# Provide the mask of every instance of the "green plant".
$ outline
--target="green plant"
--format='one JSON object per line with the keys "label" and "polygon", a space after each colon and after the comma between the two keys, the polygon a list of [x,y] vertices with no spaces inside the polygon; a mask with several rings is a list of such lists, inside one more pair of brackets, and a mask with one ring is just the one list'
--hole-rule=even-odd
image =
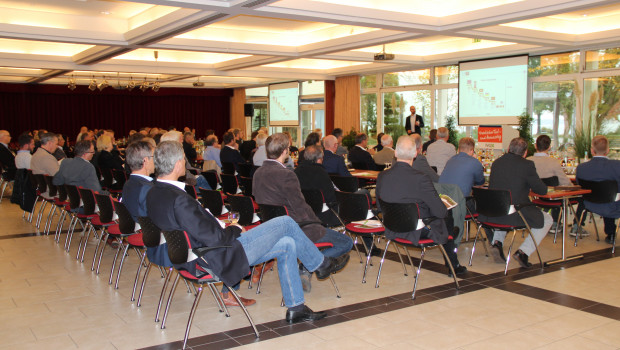
{"label": "green plant", "polygon": [[528,144],[528,156],[534,155],[535,151],[534,140],[531,132],[532,128],[533,119],[527,111],[525,111],[518,117],[519,125],[517,129],[519,133],[519,137],[523,138]]}
{"label": "green plant", "polygon": [[353,127],[352,127],[348,134],[343,137],[342,144],[343,147],[347,148],[347,150],[351,149],[355,144],[355,137],[357,133]]}
{"label": "green plant", "polygon": [[583,126],[575,130],[575,135],[574,139],[575,147],[575,156],[578,158],[585,158],[585,154],[590,151],[591,145],[591,139],[592,139],[590,127],[590,120],[589,118],[585,120]]}
{"label": "green plant", "polygon": [[458,147],[458,132],[455,127],[456,122],[454,117],[453,116],[449,116],[446,120],[446,126],[444,126],[448,129],[449,133],[449,137],[448,142],[449,143],[453,144],[457,149]]}

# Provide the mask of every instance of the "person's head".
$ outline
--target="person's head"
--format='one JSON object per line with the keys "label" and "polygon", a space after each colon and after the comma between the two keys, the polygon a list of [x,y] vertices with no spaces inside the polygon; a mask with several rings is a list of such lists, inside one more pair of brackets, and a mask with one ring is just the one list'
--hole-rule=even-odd
{"label": "person's head", "polygon": [[19,146],[20,150],[26,150],[31,151],[34,149],[35,145],[34,138],[30,135],[25,133],[21,135],[20,135],[18,139]]}
{"label": "person's head", "polygon": [[207,137],[205,141],[205,145],[208,146],[213,146],[218,143],[218,139],[216,135],[212,134],[208,136]]}
{"label": "person's head", "polygon": [[360,146],[365,147],[367,146],[367,142],[368,138],[366,134],[364,133],[358,133],[355,137],[355,144]]}
{"label": "person's head", "polygon": [[551,139],[549,136],[545,135],[542,135],[538,136],[535,143],[535,147],[538,153],[539,152],[545,152],[549,150],[551,143]]}
{"label": "person's head", "polygon": [[161,137],[161,141],[175,141],[181,143],[183,142],[183,135],[180,131],[172,130],[174,131],[169,131],[162,135]]}
{"label": "person's head", "polygon": [[520,137],[519,137],[512,139],[509,145],[509,147],[508,152],[511,153],[524,157],[526,156],[527,152],[528,145],[526,140]]}
{"label": "person's head", "polygon": [[129,131],[129,136],[131,136],[137,133],[137,131],[133,129]]}
{"label": "person's head", "polygon": [[416,152],[419,153],[421,152],[423,145],[422,139],[420,135],[415,133],[412,134],[408,136],[414,141],[414,143],[416,148]]}
{"label": "person's head", "polygon": [[321,138],[319,134],[315,132],[311,132],[307,137],[304,143],[304,146],[307,147],[311,145],[315,145],[320,143],[320,140]]}
{"label": "person's head", "polygon": [[235,141],[240,140],[242,137],[242,133],[240,129],[238,128],[234,128],[232,131],[232,132],[234,136]]}
{"label": "person's head", "polygon": [[383,147],[392,147],[393,143],[393,141],[392,137],[388,134],[384,134],[381,138],[380,140]]}
{"label": "person's head", "polygon": [[172,125],[170,125],[167,130],[170,131],[176,131],[176,127]]}
{"label": "person's head", "polygon": [[185,126],[183,130],[184,134],[186,132],[190,132],[191,130],[189,127]]}
{"label": "person's head", "polygon": [[339,142],[336,136],[332,135],[327,135],[323,141],[323,146],[324,144],[325,149],[330,151],[333,153],[335,153],[338,147],[339,143]]}
{"label": "person's head", "polygon": [[6,130],[0,130],[0,143],[4,143],[8,145],[10,142],[11,138],[10,133]]}
{"label": "person's head", "polygon": [[152,138],[153,137],[157,134],[159,133],[159,129],[158,127],[154,127],[150,129],[148,133],[148,136]]}
{"label": "person's head", "polygon": [[168,176],[176,180],[181,175],[185,174],[185,156],[181,142],[175,141],[162,141],[157,146],[154,153],[154,160],[155,172],[158,177]]}
{"label": "person's head", "polygon": [[407,163],[411,165],[417,154],[417,148],[414,140],[411,136],[403,135],[398,138],[395,150],[395,156],[398,161]]}
{"label": "person's head", "polygon": [[216,132],[212,129],[207,129],[205,134],[205,138],[211,135],[214,135],[215,133]]}
{"label": "person's head", "polygon": [[231,132],[225,132],[223,136],[223,144],[226,145],[231,145],[235,143],[235,137],[233,133]]}
{"label": "person's head", "polygon": [[128,144],[139,141],[147,137],[140,133],[135,133],[130,135],[127,142],[128,142]]}
{"label": "person's head", "polygon": [[265,143],[266,150],[266,154],[269,159],[279,159],[284,160],[288,154],[289,150],[289,141],[287,136],[281,133],[277,133],[268,137]]}
{"label": "person's head", "polygon": [[340,128],[336,128],[332,131],[331,135],[335,136],[338,141],[338,142],[342,142],[341,141],[343,137],[343,130]]}
{"label": "person's head", "polygon": [[263,133],[259,133],[256,138],[256,145],[260,147],[265,145],[266,140],[268,137],[267,135]]}
{"label": "person's head", "polygon": [[593,156],[606,156],[609,152],[609,144],[608,140],[605,136],[601,135],[598,135],[593,138],[592,137],[591,146],[591,151]]}
{"label": "person's head", "polygon": [[382,132],[380,133],[378,133],[376,137],[377,141],[377,144],[381,144],[381,138],[386,134]]}
{"label": "person's head", "polygon": [[52,133],[42,133],[44,134],[39,134],[40,137],[41,147],[51,153],[55,152],[57,148],[58,142],[58,140],[56,134]]}
{"label": "person's head", "polygon": [[59,147],[63,147],[65,144],[65,140],[62,134],[57,134],[58,138],[58,145]]}
{"label": "person's head", "polygon": [[438,133],[437,129],[431,129],[429,133],[429,139],[432,140],[436,140],[437,138],[437,131]]}
{"label": "person's head", "polygon": [[189,144],[194,144],[195,140],[194,138],[194,134],[190,131],[186,131],[183,136],[184,138],[184,142],[188,143]]}
{"label": "person's head", "polygon": [[95,138],[94,133],[93,131],[88,131],[84,133],[81,136],[79,141],[94,141]]}
{"label": "person's head", "polygon": [[94,152],[94,147],[91,141],[80,141],[75,144],[74,149],[74,153],[75,157],[79,157],[89,161],[92,159]]}
{"label": "person's head", "polygon": [[253,131],[251,135],[251,139],[254,140],[256,140],[257,135],[260,133],[262,133],[258,130],[254,131]]}
{"label": "person's head", "polygon": [[99,137],[96,142],[97,146],[97,149],[99,152],[104,151],[111,151],[113,148],[111,137],[105,134]]}
{"label": "person's head", "polygon": [[282,133],[287,136],[289,140],[289,143],[292,147],[293,142],[291,134],[287,131],[283,131]]}
{"label": "person's head", "polygon": [[410,106],[410,110],[411,114],[415,114],[416,112],[416,107],[414,106]]}
{"label": "person's head", "polygon": [[459,152],[463,152],[471,156],[473,155],[475,146],[475,142],[473,138],[468,137],[464,137],[459,140]]}
{"label": "person's head", "polygon": [[445,127],[441,127],[437,129],[437,137],[438,141],[440,139],[447,141],[449,137],[449,130]]}
{"label": "person's head", "polygon": [[153,157],[155,146],[153,139],[146,139],[144,140],[138,141],[131,144],[126,148],[126,162],[132,172],[144,171],[148,174],[154,173],[154,164]]}
{"label": "person's head", "polygon": [[321,146],[319,145],[311,145],[306,148],[304,152],[304,159],[313,163],[322,163],[323,157],[323,150]]}
{"label": "person's head", "polygon": [[260,132],[261,130],[264,134],[269,136],[268,128],[266,127],[261,127],[259,130]]}
{"label": "person's head", "polygon": [[88,128],[86,126],[82,126],[80,129],[80,133],[84,133],[88,131]]}
{"label": "person's head", "polygon": [[322,137],[322,129],[320,128],[315,128],[313,132],[317,133],[318,135],[319,133],[319,139],[323,138]]}

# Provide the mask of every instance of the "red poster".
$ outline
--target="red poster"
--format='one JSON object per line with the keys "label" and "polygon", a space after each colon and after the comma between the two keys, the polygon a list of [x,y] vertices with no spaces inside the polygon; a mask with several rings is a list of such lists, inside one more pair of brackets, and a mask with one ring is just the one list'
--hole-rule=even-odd
{"label": "red poster", "polygon": [[478,131],[478,147],[487,148],[502,149],[502,139],[503,133],[502,126],[479,126]]}

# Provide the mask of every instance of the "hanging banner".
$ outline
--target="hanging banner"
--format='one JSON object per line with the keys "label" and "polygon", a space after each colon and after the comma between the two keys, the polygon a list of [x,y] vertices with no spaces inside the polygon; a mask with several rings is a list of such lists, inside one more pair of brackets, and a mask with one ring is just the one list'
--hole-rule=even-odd
{"label": "hanging banner", "polygon": [[503,129],[501,125],[482,125],[478,127],[478,135],[477,148],[485,148],[502,149],[502,145]]}

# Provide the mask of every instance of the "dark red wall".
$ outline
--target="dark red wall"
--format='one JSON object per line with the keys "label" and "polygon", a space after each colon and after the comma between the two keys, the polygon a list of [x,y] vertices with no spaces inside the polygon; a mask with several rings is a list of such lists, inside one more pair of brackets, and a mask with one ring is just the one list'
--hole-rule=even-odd
{"label": "dark red wall", "polygon": [[85,125],[91,129],[115,129],[117,139],[128,134],[129,130],[147,126],[155,126],[166,128],[172,125],[179,129],[188,126],[196,129],[197,137],[203,138],[206,129],[214,129],[217,135],[222,135],[230,126],[230,98],[233,93],[232,89],[205,89],[161,88],[157,93],[150,90],[143,92],[137,88],[131,91],[114,89],[109,87],[101,91],[91,91],[85,86],[78,86],[73,92],[64,85],[37,85],[0,83],[0,129],[8,129],[14,139],[25,130],[44,129],[58,133],[67,134],[73,141],[81,126]]}

